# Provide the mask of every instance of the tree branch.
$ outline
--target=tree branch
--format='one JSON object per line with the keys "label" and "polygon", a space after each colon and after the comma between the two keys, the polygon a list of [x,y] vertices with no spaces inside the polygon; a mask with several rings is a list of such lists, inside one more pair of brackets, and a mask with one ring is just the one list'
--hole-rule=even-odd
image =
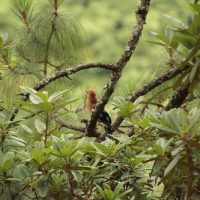
{"label": "tree branch", "polygon": [[[44,77],[46,78],[48,73],[48,69],[47,71],[48,65],[48,61],[49,53],[50,45],[53,35],[53,34],[55,30],[56,22],[57,14],[57,10],[55,10],[55,12],[53,14],[51,28],[51,32],[50,30],[49,36],[47,40],[45,52],[44,65]],[[57,9],[57,8],[58,7],[54,8]]]}
{"label": "tree branch", "polygon": [[141,4],[140,6],[136,12],[136,18],[137,20],[136,25],[134,28],[133,33],[128,42],[128,46],[122,54],[120,59],[119,60],[115,65],[116,65],[117,70],[111,73],[111,77],[104,89],[102,95],[102,96],[97,103],[96,107],[92,112],[91,117],[88,123],[86,130],[86,135],[89,136],[93,136],[94,134],[94,130],[96,126],[97,121],[101,112],[102,112],[110,97],[113,93],[116,85],[122,74],[122,72],[124,68],[130,59],[137,45],[143,29],[143,25],[145,24],[146,18],[149,8],[150,4],[150,0],[141,0]]}
{"label": "tree branch", "polygon": [[73,130],[81,132],[81,133],[85,133],[85,128],[84,127],[76,126],[75,126],[71,124],[67,124],[63,121],[65,120],[60,119],[56,119],[56,122],[62,127]]}
{"label": "tree branch", "polygon": [[[180,73],[181,73],[191,67],[192,66],[187,63],[193,58],[194,58],[199,49],[200,45],[199,43],[198,45],[193,48],[189,53],[187,57],[179,64],[179,66],[164,73],[159,76],[143,86],[143,87],[139,89],[130,95],[126,100],[130,102],[135,102],[139,97],[143,96],[148,93],[152,90],[159,86],[163,83],[171,79]],[[118,116],[114,122],[112,126],[112,129],[115,130],[118,128],[123,121],[125,119],[121,116]]]}
{"label": "tree branch", "polygon": [[165,108],[166,111],[168,111],[174,108],[178,108],[179,107],[183,104],[186,99],[188,95],[188,92],[189,84],[185,85],[183,85],[178,88],[174,95],[173,95],[171,100]]}

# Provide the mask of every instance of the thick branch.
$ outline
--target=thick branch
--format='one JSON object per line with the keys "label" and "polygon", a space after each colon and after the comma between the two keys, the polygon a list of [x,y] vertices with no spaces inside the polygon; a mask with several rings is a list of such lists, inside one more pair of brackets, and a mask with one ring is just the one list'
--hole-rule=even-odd
{"label": "thick branch", "polygon": [[[111,64],[95,63],[90,63],[88,64],[83,64],[69,68],[62,70],[58,71],[50,76],[42,80],[36,85],[33,88],[33,89],[38,91],[42,89],[52,82],[58,79],[63,77],[67,77],[80,71],[93,68],[101,68],[109,70],[114,70],[116,69],[115,65]],[[20,95],[25,96],[28,98],[29,94],[25,93],[21,93]]]}
{"label": "thick branch", "polygon": [[[130,102],[135,102],[139,97],[143,96],[151,91],[162,84],[163,83],[171,79],[177,75],[181,73],[191,67],[188,63],[192,58],[194,58],[199,49],[199,47],[200,45],[198,45],[192,49],[186,58],[182,61],[178,67],[170,70],[162,74],[148,83],[146,84],[141,88],[130,95],[126,100]],[[121,116],[118,116],[116,120],[114,122],[112,126],[112,129],[115,130],[118,128],[123,121],[125,119]]]}
{"label": "thick branch", "polygon": [[116,66],[118,69],[117,71],[113,71],[111,75],[111,77],[103,91],[102,96],[99,100],[94,110],[91,115],[91,117],[88,123],[86,133],[87,136],[93,136],[94,134],[94,130],[96,126],[97,121],[101,112],[102,112],[110,97],[113,93],[116,85],[121,76],[123,68],[125,67],[127,63],[130,59],[137,45],[143,29],[143,25],[145,24],[146,18],[149,8],[150,4],[150,0],[141,0],[141,4],[139,8],[136,12],[136,16],[137,20],[136,25],[134,28],[133,33],[128,42],[128,45],[126,49],[119,60],[116,64]]}

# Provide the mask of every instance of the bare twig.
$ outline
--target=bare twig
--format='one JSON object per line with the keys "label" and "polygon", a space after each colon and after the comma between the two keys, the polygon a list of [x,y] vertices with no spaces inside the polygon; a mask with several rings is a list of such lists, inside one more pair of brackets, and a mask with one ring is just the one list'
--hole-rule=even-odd
{"label": "bare twig", "polygon": [[55,1],[55,10],[53,14],[51,28],[51,32],[50,30],[49,36],[47,40],[45,52],[44,69],[44,78],[46,78],[48,73],[48,69],[47,71],[48,66],[48,62],[49,52],[50,46],[54,31],[55,31],[56,22],[57,14],[57,1]]}
{"label": "bare twig", "polygon": [[113,93],[116,85],[122,74],[122,71],[130,59],[137,45],[143,29],[143,25],[145,24],[146,18],[149,8],[150,4],[150,0],[141,0],[141,4],[137,11],[136,12],[136,16],[137,20],[136,25],[134,28],[133,33],[128,42],[128,45],[126,49],[117,63],[115,64],[117,69],[111,73],[111,77],[104,89],[102,93],[102,96],[97,103],[96,107],[92,112],[91,117],[88,123],[86,131],[86,135],[89,136],[93,136],[97,121],[101,112],[102,112],[110,97]]}
{"label": "bare twig", "polygon": [[57,124],[58,122],[60,126],[65,128],[73,130],[78,131],[82,133],[85,133],[85,128],[83,127],[77,126],[70,124],[65,123],[64,120],[60,119],[57,118],[56,120]]}

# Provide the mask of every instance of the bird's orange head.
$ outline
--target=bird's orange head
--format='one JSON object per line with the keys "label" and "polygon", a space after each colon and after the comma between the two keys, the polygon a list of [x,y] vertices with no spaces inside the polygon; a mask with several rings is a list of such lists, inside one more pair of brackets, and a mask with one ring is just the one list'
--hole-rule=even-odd
{"label": "bird's orange head", "polygon": [[95,91],[92,89],[87,89],[86,92],[86,103],[85,108],[89,111],[90,111],[95,108],[97,101],[97,99]]}
{"label": "bird's orange head", "polygon": [[94,90],[92,89],[87,89],[86,91],[87,97],[92,98],[96,98],[96,94]]}

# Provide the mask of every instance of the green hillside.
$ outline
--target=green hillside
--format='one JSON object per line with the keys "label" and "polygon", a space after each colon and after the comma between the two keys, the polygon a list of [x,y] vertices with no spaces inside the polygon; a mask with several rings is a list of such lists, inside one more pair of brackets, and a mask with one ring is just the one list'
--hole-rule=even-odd
{"label": "green hillside", "polygon": [[[139,1],[123,0],[100,0],[102,1],[94,0],[66,0],[62,8],[64,12],[69,12],[77,17],[83,28],[83,35],[85,36],[87,43],[87,47],[88,53],[87,62],[115,62],[119,57],[125,47],[135,21],[135,16],[134,12],[139,4]],[[132,82],[134,83],[141,79],[141,76],[148,74],[158,68],[162,68],[165,61],[159,59],[164,52],[157,46],[146,43],[145,40],[151,40],[153,38],[149,31],[158,31],[168,23],[168,20],[162,15],[165,13],[179,18],[188,12],[188,7],[187,0],[167,0],[163,1],[157,0],[153,0],[150,12],[144,32],[135,54],[125,71],[126,74],[121,81],[128,83]],[[0,32],[8,32],[15,36],[16,30],[20,25],[20,24],[12,13],[9,7],[9,1],[5,0],[0,0],[1,5],[0,10]],[[74,83],[84,83],[83,88],[88,87],[95,84],[97,88],[107,82],[106,73],[108,72],[90,70],[89,73],[84,71],[83,76],[76,75]],[[42,1],[41,6],[44,12],[46,8],[44,5],[46,1]],[[89,77],[90,82],[84,77]]]}

